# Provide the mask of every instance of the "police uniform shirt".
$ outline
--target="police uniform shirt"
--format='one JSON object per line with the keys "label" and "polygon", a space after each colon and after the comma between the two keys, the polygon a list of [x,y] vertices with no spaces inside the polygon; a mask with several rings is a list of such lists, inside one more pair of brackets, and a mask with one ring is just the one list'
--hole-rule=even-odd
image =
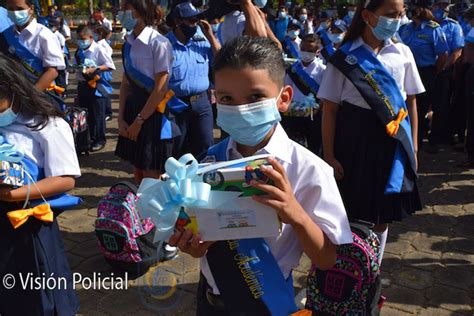
{"label": "police uniform shirt", "polygon": [[449,50],[448,53],[449,55],[453,53],[454,50],[464,47],[464,37],[461,25],[456,21],[450,18],[446,18],[439,24],[445,35]]}
{"label": "police uniform shirt", "polygon": [[168,39],[152,28],[147,25],[137,37],[133,36],[133,32],[128,33],[127,38],[127,42],[131,45],[130,52],[131,62],[133,67],[150,78],[154,79],[157,74],[164,72],[170,73],[173,60],[172,47]]}
{"label": "police uniform shirt", "polygon": [[103,39],[97,42],[97,44],[103,48],[107,54],[108,55],[109,55],[111,59],[113,54],[113,50],[112,48],[109,44],[106,39]]}
{"label": "police uniform shirt", "polygon": [[[378,53],[377,58],[394,78],[405,100],[408,95],[415,95],[425,91],[417,69],[413,55],[408,47],[401,43],[394,43],[389,39]],[[354,105],[367,109],[371,108],[355,87],[352,82],[343,75],[336,67],[329,63],[324,73],[323,79],[319,89],[318,98],[339,104],[345,101]],[[350,51],[354,50],[364,44],[368,50],[373,49],[365,43],[360,36],[351,46]]]}
{"label": "police uniform shirt", "polygon": [[0,7],[0,32],[2,32],[13,24],[11,20],[9,19],[6,8]]}
{"label": "police uniform shirt", "polygon": [[[323,61],[316,57],[307,67],[304,67],[305,72],[309,74],[319,85],[321,84],[324,72],[326,67],[323,63]],[[285,77],[285,85],[291,85],[293,88],[293,96],[292,101],[296,102],[300,102],[304,101],[306,97],[296,86],[287,74]]]}
{"label": "police uniform shirt", "polygon": [[185,45],[178,40],[173,32],[169,32],[167,36],[172,46],[174,59],[170,76],[169,87],[178,97],[182,97],[196,95],[208,90],[210,85],[209,76],[209,65],[213,55],[210,43],[205,37],[199,27],[196,33]]}
{"label": "police uniform shirt", "polygon": [[417,27],[414,22],[407,24],[400,32],[400,37],[407,46],[409,46],[414,56],[417,66],[420,67],[434,66],[436,64],[437,56],[449,51],[444,33],[437,23],[432,21],[424,21]]}
{"label": "police uniform shirt", "polygon": [[0,128],[0,134],[4,135],[8,143],[12,144],[39,167],[44,169],[45,177],[64,176],[70,176],[79,177],[81,173],[77,156],[75,149],[73,135],[70,126],[64,119],[56,117],[50,118],[48,123],[42,130],[34,131],[24,125],[33,123],[35,119],[25,119],[19,116],[16,122],[9,126]]}
{"label": "police uniform shirt", "polygon": [[224,16],[224,20],[221,25],[221,31],[222,45],[229,41],[235,38],[243,35],[245,29],[246,19],[244,13],[240,11],[234,11]]}
{"label": "police uniform shirt", "polygon": [[[92,43],[88,49],[84,50],[84,58],[93,61],[97,67],[104,66],[108,67],[111,71],[116,69],[113,61],[111,57],[103,48],[94,41]],[[85,81],[85,79],[80,72],[76,72],[77,80],[80,81]]]}
{"label": "police uniform shirt", "polygon": [[[352,243],[352,235],[345,210],[334,176],[333,169],[321,159],[302,146],[289,139],[283,128],[278,124],[268,144],[255,154],[269,154],[277,158],[282,164],[287,175],[296,198],[303,208],[310,216],[313,222],[317,224],[333,244],[338,245]],[[298,265],[303,252],[303,248],[299,241],[292,225],[282,223],[282,230],[280,236],[265,239],[285,278],[288,278],[292,270]],[[205,256],[201,260],[201,270],[209,284],[213,289],[214,294],[220,294]],[[242,155],[238,152],[236,143],[231,138],[227,150],[227,156],[229,160],[242,158]]]}
{"label": "police uniform shirt", "polygon": [[33,19],[27,27],[20,32],[15,29],[16,33],[20,42],[35,56],[42,61],[44,68],[55,68],[58,70],[63,70],[66,68],[64,58],[63,50],[60,46],[59,42],[54,34],[45,26],[38,23],[36,19]]}

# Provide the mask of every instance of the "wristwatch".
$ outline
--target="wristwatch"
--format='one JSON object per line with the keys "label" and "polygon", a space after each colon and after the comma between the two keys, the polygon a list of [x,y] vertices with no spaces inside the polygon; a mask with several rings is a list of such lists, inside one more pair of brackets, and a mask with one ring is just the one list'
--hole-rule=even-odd
{"label": "wristwatch", "polygon": [[141,124],[143,124],[145,122],[145,118],[139,113],[136,118],[137,121]]}

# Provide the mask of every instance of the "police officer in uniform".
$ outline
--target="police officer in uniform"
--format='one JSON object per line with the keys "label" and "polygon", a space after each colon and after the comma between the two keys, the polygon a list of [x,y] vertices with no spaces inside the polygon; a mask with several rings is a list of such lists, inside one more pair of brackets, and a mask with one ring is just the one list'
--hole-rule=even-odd
{"label": "police officer in uniform", "polygon": [[210,87],[209,70],[213,54],[220,49],[220,45],[213,33],[210,24],[205,21],[197,19],[201,16],[201,11],[195,8],[189,0],[176,5],[167,17],[167,25],[173,27],[173,31],[168,33],[167,37],[172,44],[174,60],[168,87],[174,92],[177,97],[189,106],[186,110],[176,116],[176,122],[180,128],[182,135],[175,140],[173,155],[178,157],[190,151],[196,157],[206,153],[208,148],[213,144],[213,114],[208,91]]}
{"label": "police officer in uniform", "polygon": [[436,89],[437,95],[436,99],[440,101],[438,111],[433,117],[432,128],[430,136],[431,149],[432,153],[437,151],[437,144],[450,142],[449,122],[451,115],[451,100],[453,89],[453,71],[455,63],[461,56],[464,45],[464,38],[462,29],[459,23],[455,20],[448,17],[450,4],[450,0],[436,0],[432,10],[433,15],[443,31],[448,45],[448,59],[443,71],[436,77]]}
{"label": "police officer in uniform", "polygon": [[419,121],[418,144],[421,149],[423,137],[428,133],[428,122],[424,119],[431,105],[435,116],[438,108],[435,91],[436,87],[435,82],[437,74],[441,73],[445,68],[448,56],[448,47],[444,33],[431,12],[432,0],[418,0],[413,5],[409,13],[412,18],[412,22],[404,26],[399,33],[400,37],[405,44],[410,47],[415,59],[416,64],[426,92],[416,96]]}

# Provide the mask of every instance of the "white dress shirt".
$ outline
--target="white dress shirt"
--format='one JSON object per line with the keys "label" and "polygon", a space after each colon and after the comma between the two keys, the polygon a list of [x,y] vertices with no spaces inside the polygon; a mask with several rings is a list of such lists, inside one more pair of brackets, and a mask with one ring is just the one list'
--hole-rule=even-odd
{"label": "white dress shirt", "polygon": [[154,79],[155,75],[164,72],[170,73],[173,60],[172,47],[168,39],[162,35],[157,31],[150,27],[145,27],[136,39],[132,32],[127,34],[127,42],[131,45],[130,52],[131,60],[132,64],[137,70],[151,78]]}
{"label": "white dress shirt", "polygon": [[63,51],[55,35],[46,27],[38,23],[36,19],[33,19],[27,27],[20,32],[15,32],[19,40],[32,54],[41,60],[44,68],[54,67],[60,70],[66,69]]}
{"label": "white dress shirt", "polygon": [[[275,157],[282,163],[291,185],[296,198],[305,211],[309,214],[313,222],[317,224],[331,241],[336,245],[352,243],[352,235],[346,213],[334,176],[333,169],[321,159],[302,146],[289,139],[283,128],[278,124],[272,137],[267,145],[255,154],[269,154]],[[285,278],[288,278],[293,268],[297,267],[303,253],[303,249],[292,226],[288,224],[283,224],[280,236],[265,239]],[[213,289],[214,294],[220,294],[205,256],[201,260],[201,270],[209,284]],[[231,139],[227,149],[227,158],[231,160],[243,158],[237,150],[236,142]]]}
{"label": "white dress shirt", "polygon": [[97,44],[103,48],[108,55],[109,55],[111,59],[113,54],[113,50],[112,48],[109,44],[106,39],[103,39],[97,42]]}
{"label": "white dress shirt", "polygon": [[[97,67],[104,66],[108,67],[110,71],[116,69],[113,61],[110,55],[106,53],[105,49],[94,41],[92,43],[88,49],[84,50],[84,55],[85,59],[88,59],[94,62]],[[86,81],[81,72],[76,72],[76,76],[78,81]]]}
{"label": "white dress shirt", "polygon": [[113,28],[112,27],[112,22],[105,17],[104,18],[102,22],[102,23],[108,30],[112,32]]}
{"label": "white dress shirt", "polygon": [[[306,67],[304,67],[305,72],[309,74],[320,86],[326,67],[323,63],[319,58],[315,58],[313,62],[312,62]],[[292,102],[301,102],[305,100],[306,96],[301,92],[288,75],[285,75],[285,85],[291,85],[293,88],[293,95]]]}
{"label": "white dress shirt", "polygon": [[221,25],[221,37],[224,44],[229,41],[235,38],[243,35],[245,29],[246,21],[245,14],[240,11],[234,11],[224,16],[224,20]]}
{"label": "white dress shirt", "polygon": [[42,129],[37,131],[33,131],[24,124],[34,123],[33,119],[28,120],[24,119],[20,116],[15,123],[9,126],[0,128],[0,134],[4,135],[9,144],[13,144],[17,150],[22,152],[39,167],[44,169],[45,177],[62,176],[72,176],[79,177],[81,173],[78,160],[75,149],[73,134],[69,125],[63,118],[51,118],[46,126]]}
{"label": "white dress shirt", "polygon": [[59,42],[60,44],[61,49],[64,49],[65,44],[66,46],[66,41],[65,37],[58,31],[56,31],[53,33]]}
{"label": "white dress shirt", "polygon": [[[413,55],[408,46],[401,43],[395,43],[388,39],[377,55],[377,58],[394,78],[405,100],[408,95],[415,95],[424,92],[425,90],[418,72]],[[340,104],[344,101],[366,109],[372,109],[361,95],[351,81],[344,76],[337,68],[330,63],[328,63],[318,94],[318,98]],[[373,49],[365,43],[361,37],[353,42],[350,51],[364,45],[370,50]]]}

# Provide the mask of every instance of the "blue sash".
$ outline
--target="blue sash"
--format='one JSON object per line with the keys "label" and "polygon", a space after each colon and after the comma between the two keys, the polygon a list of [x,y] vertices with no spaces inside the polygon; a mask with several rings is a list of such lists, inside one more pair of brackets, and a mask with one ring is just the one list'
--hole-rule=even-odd
{"label": "blue sash", "polygon": [[[108,97],[113,92],[113,88],[110,83],[112,78],[111,71],[106,71],[104,72],[97,72],[100,78],[96,83],[95,95],[98,97]],[[83,49],[78,48],[75,55],[77,65],[85,65],[85,57]],[[91,79],[89,76],[82,73],[83,76],[86,81],[90,81]]]}
{"label": "blue sash", "polygon": [[336,50],[335,49],[333,44],[332,43],[330,44],[325,46],[321,51],[321,53],[325,60],[328,61],[334,54]]}
{"label": "blue sash", "polygon": [[288,58],[299,59],[301,59],[301,55],[299,50],[297,49],[296,48],[292,40],[287,36],[284,40],[283,43],[283,49]]}
{"label": "blue sash", "polygon": [[320,85],[304,70],[304,66],[301,61],[296,61],[287,71],[288,75],[303,94],[307,96],[311,93],[316,97],[318,93]]}
{"label": "blue sash", "polygon": [[[123,46],[122,54],[123,58],[124,72],[133,88],[133,86],[145,93],[150,94],[153,90],[155,83],[154,79],[151,78],[144,74],[134,67],[131,58],[130,53],[131,45],[126,41]],[[178,114],[184,111],[189,105],[173,95],[166,104],[166,109],[162,116],[161,139],[169,139],[173,138],[172,131],[173,130],[171,122],[167,116],[167,110],[174,114]]]}
{"label": "blue sash", "polygon": [[[358,48],[351,51],[352,41],[347,42],[337,50],[330,62],[346,76],[354,85],[372,109],[384,126],[388,127],[393,125],[397,120],[402,112],[408,113],[405,101],[399,89],[395,80],[376,57],[374,53],[370,51],[362,45]],[[410,177],[409,172],[416,176],[416,166],[410,121],[408,115],[398,124],[398,131],[393,135],[388,134],[398,140],[396,148],[391,171],[385,189],[385,194],[393,194],[412,191],[414,184]]]}
{"label": "blue sash", "polygon": [[322,30],[317,33],[319,36],[322,42],[323,46],[333,45],[332,44],[332,42],[329,37],[326,31],[327,30]]}
{"label": "blue sash", "polygon": [[[294,299],[294,293],[292,277],[285,279],[265,240],[261,238],[251,239],[220,241],[213,244],[209,249],[206,255],[211,271],[226,307],[231,310],[244,312],[250,315],[288,315],[297,311]],[[207,157],[214,157],[218,162],[227,160],[226,153],[229,137],[209,149]]]}

